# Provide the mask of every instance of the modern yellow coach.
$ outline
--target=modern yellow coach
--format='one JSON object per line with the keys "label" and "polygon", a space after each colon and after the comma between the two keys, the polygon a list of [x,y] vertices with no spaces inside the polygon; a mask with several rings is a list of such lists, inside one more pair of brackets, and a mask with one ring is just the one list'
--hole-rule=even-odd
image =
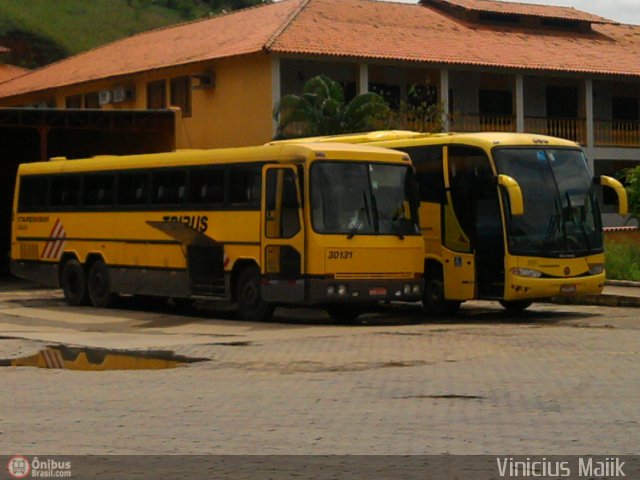
{"label": "modern yellow coach", "polygon": [[301,143],[228,149],[180,151],[170,153],[128,156],[103,156],[80,160],[55,158],[47,162],[24,164],[19,167],[13,210],[11,267],[14,274],[46,286],[61,286],[68,304],[108,307],[118,294],[136,294],[183,298],[224,298],[238,303],[240,317],[250,320],[267,320],[279,304],[323,305],[336,320],[354,319],[365,305],[379,301],[421,299],[423,245],[418,222],[419,204],[409,157],[404,153],[368,146]]}
{"label": "modern yellow coach", "polygon": [[584,154],[578,144],[562,139],[532,134],[498,133],[493,132],[428,134],[406,131],[381,131],[372,133],[313,138],[306,141],[375,145],[398,150],[411,155],[419,185],[421,229],[425,245],[424,277],[425,285],[423,302],[428,313],[442,314],[455,312],[463,301],[474,299],[498,300],[506,309],[515,311],[527,308],[533,301],[554,296],[600,294],[605,283],[602,222],[596,190],[598,184],[612,189],[617,193],[620,215],[627,214],[627,195],[621,183],[610,177],[592,177]]}

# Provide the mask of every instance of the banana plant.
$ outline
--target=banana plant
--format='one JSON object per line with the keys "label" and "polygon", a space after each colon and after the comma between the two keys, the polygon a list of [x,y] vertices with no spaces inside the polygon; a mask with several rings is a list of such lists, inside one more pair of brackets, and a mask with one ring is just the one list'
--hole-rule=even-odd
{"label": "banana plant", "polygon": [[278,124],[276,139],[329,135],[367,131],[385,127],[389,117],[390,110],[384,99],[378,94],[371,92],[358,95],[346,104],[342,86],[337,82],[324,75],[319,75],[308,80],[305,84],[301,94],[285,95],[275,106],[273,115]]}

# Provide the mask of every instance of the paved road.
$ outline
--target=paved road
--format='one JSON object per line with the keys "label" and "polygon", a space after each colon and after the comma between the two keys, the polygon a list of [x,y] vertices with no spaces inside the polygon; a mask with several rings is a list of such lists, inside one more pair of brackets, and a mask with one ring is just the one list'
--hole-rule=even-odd
{"label": "paved road", "polygon": [[511,317],[490,302],[470,302],[455,319],[427,321],[414,306],[395,306],[365,317],[360,325],[337,326],[321,313],[301,310],[278,311],[274,322],[258,324],[234,321],[231,312],[206,303],[186,312],[150,305],[139,307],[130,302],[115,310],[66,307],[56,291],[0,291],[0,360],[28,355],[52,343],[126,349],[169,349],[183,355],[211,359],[171,370],[86,372],[15,367],[0,368],[0,452],[34,454],[197,454],[201,453],[288,454],[583,454],[587,453],[638,454],[640,442],[638,398],[640,394],[640,320],[635,309],[576,306],[538,305],[522,316]]}

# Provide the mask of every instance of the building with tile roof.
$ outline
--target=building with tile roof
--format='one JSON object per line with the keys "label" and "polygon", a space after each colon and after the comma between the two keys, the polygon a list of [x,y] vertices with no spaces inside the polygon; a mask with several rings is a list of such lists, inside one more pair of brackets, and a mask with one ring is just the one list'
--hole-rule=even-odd
{"label": "building with tile roof", "polygon": [[0,45],[0,83],[16,78],[23,75],[29,71],[28,69],[5,63],[5,56],[10,52],[9,48]]}
{"label": "building with tile roof", "polygon": [[396,108],[404,103],[412,86],[430,90],[445,111],[447,129],[523,131],[556,135],[582,143],[597,174],[611,173],[640,160],[640,26],[623,24],[571,8],[486,0],[421,0],[418,5],[371,0],[284,0],[273,3],[135,35],[66,59],[0,84],[0,107],[37,106],[50,108],[141,109],[157,110],[177,106],[176,139],[177,147],[211,147],[256,144],[270,139],[274,131],[272,109],[282,95],[299,92],[305,81],[321,72],[342,83],[348,97],[369,90],[379,91]]}

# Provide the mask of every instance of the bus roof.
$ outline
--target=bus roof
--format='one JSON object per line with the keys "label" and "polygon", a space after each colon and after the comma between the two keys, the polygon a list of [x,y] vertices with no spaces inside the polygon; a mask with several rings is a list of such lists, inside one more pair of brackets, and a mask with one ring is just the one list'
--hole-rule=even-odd
{"label": "bus roof", "polygon": [[566,147],[580,147],[576,142],[559,138],[531,133],[489,132],[459,133],[423,133],[411,131],[393,130],[371,132],[341,135],[307,138],[272,142],[272,144],[295,142],[340,142],[352,144],[372,144],[389,148],[404,146],[411,146],[464,143],[486,148],[488,149],[497,146],[540,146],[544,145]]}
{"label": "bus roof", "polygon": [[405,153],[369,145],[353,145],[342,143],[296,141],[298,142],[277,143],[260,146],[202,150],[182,150],[164,153],[119,156],[115,155],[101,155],[85,159],[71,160],[58,157],[45,162],[39,162],[20,164],[19,174],[52,174],[56,173],[166,167],[259,162],[263,161],[298,162],[327,159],[348,160],[371,160],[395,163],[406,163],[410,160]]}

